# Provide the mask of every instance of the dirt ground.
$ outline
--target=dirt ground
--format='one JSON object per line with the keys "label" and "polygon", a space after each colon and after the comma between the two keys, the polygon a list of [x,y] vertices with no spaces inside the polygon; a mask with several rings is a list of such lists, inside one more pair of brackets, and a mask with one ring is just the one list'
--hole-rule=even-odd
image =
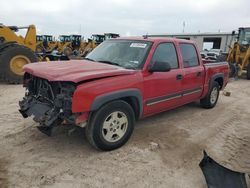
{"label": "dirt ground", "polygon": [[193,103],[180,108],[141,120],[137,124],[132,137],[126,145],[119,149],[111,152],[100,152],[90,147],[85,138],[83,132],[80,128],[71,132],[72,127],[66,126],[58,128],[52,137],[48,137],[37,130],[36,125],[31,119],[23,119],[18,111],[18,102],[24,94],[24,89],[19,85],[10,85],[0,84],[0,187],[59,187],[77,187],[144,187],[199,188],[206,187],[205,179],[198,165],[203,156],[202,151],[206,150],[210,156],[223,165],[234,170],[250,173],[250,81],[242,79],[228,84],[226,90],[231,92],[230,98],[221,94],[218,104],[214,109],[208,110],[200,108],[198,103]]}

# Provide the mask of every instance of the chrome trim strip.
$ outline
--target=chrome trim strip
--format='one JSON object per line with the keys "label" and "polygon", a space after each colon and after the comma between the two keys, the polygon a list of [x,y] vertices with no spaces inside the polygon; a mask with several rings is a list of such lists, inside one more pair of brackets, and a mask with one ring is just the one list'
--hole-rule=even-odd
{"label": "chrome trim strip", "polygon": [[183,93],[183,97],[184,96],[192,94],[197,93],[201,91],[201,89],[198,89],[198,90],[187,92],[189,93]]}
{"label": "chrome trim strip", "polygon": [[167,101],[181,97],[182,97],[181,93],[180,95],[177,95],[172,97],[168,97],[168,98],[156,101],[155,102],[147,103],[147,106],[149,106],[159,103]]}
{"label": "chrome trim strip", "polygon": [[189,95],[203,91],[202,90],[201,86],[200,88],[199,86],[198,88],[187,90],[180,93],[173,94],[165,96],[158,97],[153,99],[151,99],[147,101],[146,100],[146,105],[149,106],[163,102],[165,102],[173,99],[180,98],[180,97]]}

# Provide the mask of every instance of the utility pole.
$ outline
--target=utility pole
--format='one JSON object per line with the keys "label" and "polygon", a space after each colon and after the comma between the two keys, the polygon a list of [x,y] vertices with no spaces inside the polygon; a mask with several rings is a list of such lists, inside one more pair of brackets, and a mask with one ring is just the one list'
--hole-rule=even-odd
{"label": "utility pole", "polygon": [[182,32],[184,33],[185,32],[185,28],[186,24],[184,20],[183,22],[183,28]]}

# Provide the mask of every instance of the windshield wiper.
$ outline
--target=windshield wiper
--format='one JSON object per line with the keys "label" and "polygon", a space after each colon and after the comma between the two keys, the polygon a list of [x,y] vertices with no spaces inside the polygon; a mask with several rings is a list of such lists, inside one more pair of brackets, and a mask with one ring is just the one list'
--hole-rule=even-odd
{"label": "windshield wiper", "polygon": [[98,62],[104,63],[112,65],[121,66],[120,64],[106,60],[98,60]]}

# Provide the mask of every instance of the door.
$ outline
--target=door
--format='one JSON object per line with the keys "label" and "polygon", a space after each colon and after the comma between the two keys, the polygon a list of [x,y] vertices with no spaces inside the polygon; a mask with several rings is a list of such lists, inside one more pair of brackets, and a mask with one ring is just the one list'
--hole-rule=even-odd
{"label": "door", "polygon": [[172,108],[176,106],[180,103],[181,93],[181,78],[180,76],[182,72],[180,68],[179,63],[177,57],[175,46],[174,44],[169,42],[170,43],[160,43],[156,48],[152,58],[151,63],[157,62],[168,62],[172,69],[168,72],[160,72],[146,73],[144,76],[144,115],[149,115],[163,111]]}
{"label": "door", "polygon": [[205,71],[203,65],[200,64],[195,46],[193,44],[185,43],[181,43],[180,45],[180,49],[183,61],[183,77],[182,81],[183,97],[182,96],[183,103],[186,103],[191,102],[200,98],[201,97],[203,88]]}

